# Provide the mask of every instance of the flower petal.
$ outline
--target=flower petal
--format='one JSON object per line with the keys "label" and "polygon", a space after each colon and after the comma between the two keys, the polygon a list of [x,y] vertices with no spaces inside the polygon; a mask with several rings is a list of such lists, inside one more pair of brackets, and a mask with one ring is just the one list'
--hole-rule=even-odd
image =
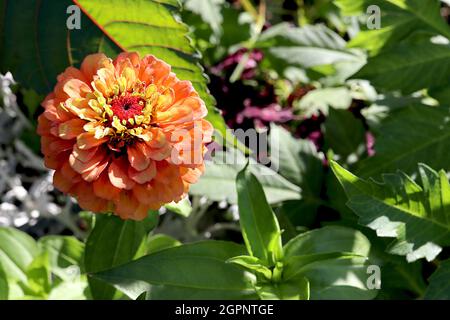
{"label": "flower petal", "polygon": [[122,157],[117,159],[113,160],[108,169],[108,174],[110,181],[112,185],[118,188],[127,190],[132,189],[135,183],[127,174],[127,163]]}

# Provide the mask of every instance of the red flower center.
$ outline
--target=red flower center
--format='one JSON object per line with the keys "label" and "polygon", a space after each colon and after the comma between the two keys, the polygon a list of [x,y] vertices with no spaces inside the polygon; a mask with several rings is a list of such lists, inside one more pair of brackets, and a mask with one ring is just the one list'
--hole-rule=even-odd
{"label": "red flower center", "polygon": [[127,120],[134,117],[136,115],[141,115],[144,107],[144,101],[142,98],[133,96],[123,96],[114,99],[111,103],[111,109],[115,115],[121,120]]}

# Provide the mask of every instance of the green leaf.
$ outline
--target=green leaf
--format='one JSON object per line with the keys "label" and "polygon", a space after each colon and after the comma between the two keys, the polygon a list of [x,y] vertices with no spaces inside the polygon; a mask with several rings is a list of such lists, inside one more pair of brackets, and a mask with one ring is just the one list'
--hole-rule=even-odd
{"label": "green leaf", "polygon": [[401,255],[406,255],[408,261],[414,261],[424,257],[429,261],[433,260],[441,251],[441,247],[450,245],[450,226],[449,222],[450,192],[450,185],[444,171],[436,172],[424,164],[419,165],[421,185],[418,184],[404,173],[388,174],[383,174],[383,183],[379,183],[372,180],[366,181],[357,177],[341,167],[336,163],[332,161],[332,169],[344,188],[349,199],[347,204],[360,218],[359,223],[377,231],[377,236],[396,238],[389,248],[389,252]]}
{"label": "green leaf", "polygon": [[378,177],[385,172],[395,172],[398,168],[408,174],[413,173],[416,169],[416,165],[419,161],[425,163],[434,168],[442,168],[446,170],[450,169],[448,158],[448,151],[450,147],[450,122],[448,121],[450,114],[449,109],[445,108],[436,108],[424,106],[411,106],[391,113],[390,117],[383,121],[379,128],[377,128],[377,132],[375,148],[376,152],[375,156],[369,158],[361,162],[358,167],[357,174],[363,177]]}
{"label": "green leaf", "polygon": [[421,43],[417,44],[403,44],[395,47],[374,57],[369,58],[367,63],[353,78],[370,80],[374,86],[387,90],[400,90],[407,94],[428,87],[448,84],[448,79],[450,75],[450,46],[427,43]]}
{"label": "green leaf", "polygon": [[367,8],[371,5],[375,5],[379,6],[382,13],[395,13],[400,19],[404,19],[407,17],[411,19],[416,19],[415,23],[417,30],[421,30],[423,28],[417,28],[417,24],[420,23],[432,28],[437,32],[450,39],[450,29],[440,15],[440,2],[437,0],[422,1],[424,0],[335,0],[335,4],[342,9],[344,14],[350,15],[354,15],[362,13],[366,13]]}
{"label": "green leaf", "polygon": [[225,262],[230,258],[245,254],[245,248],[234,243],[218,241],[204,241],[199,243],[188,244],[156,252],[129,263],[94,275],[98,279],[109,282],[124,292],[133,299],[137,298],[143,291],[149,291],[147,297],[151,299],[255,299],[254,283],[255,279],[253,275],[233,265]]}
{"label": "green leaf", "polygon": [[38,248],[33,238],[25,233],[13,228],[0,227],[0,264],[8,278],[14,280],[18,280],[23,282],[27,281],[26,271],[29,265],[38,253]]}
{"label": "green leaf", "polygon": [[242,256],[238,256],[231,258],[227,260],[228,263],[232,263],[242,267],[248,270],[257,274],[261,277],[266,280],[270,280],[272,277],[272,273],[270,269],[265,265],[263,261],[258,258],[253,256],[244,255]]}
{"label": "green leaf", "polygon": [[310,264],[328,260],[348,259],[359,258],[367,258],[356,253],[346,252],[331,252],[329,253],[324,253],[304,255],[297,256],[293,256],[286,258],[283,271],[283,280],[288,281],[291,279],[296,277],[303,272],[304,268]]}
{"label": "green leaf", "polygon": [[337,109],[348,109],[352,102],[352,98],[351,93],[348,89],[344,87],[339,87],[333,88],[329,88],[317,89],[309,92],[303,97],[295,103],[294,108],[307,118],[313,115],[317,115],[321,112],[326,115],[328,115],[330,107]]}
{"label": "green leaf", "polygon": [[181,242],[167,235],[161,234],[156,234],[151,236],[150,236],[147,241],[147,253],[149,254],[169,248],[174,247],[181,245]]}
{"label": "green leaf", "polygon": [[295,28],[286,23],[282,23],[269,28],[263,32],[255,46],[261,49],[265,52],[265,59],[273,60],[271,65],[279,69],[278,65],[280,61],[287,66],[293,65],[305,68],[331,64],[344,61],[356,61],[360,58],[345,48],[346,42],[340,36],[330,29],[323,25],[306,26],[301,28]]}
{"label": "green leaf", "polygon": [[[328,226],[301,234],[289,241],[284,248],[285,257],[284,262],[287,275],[296,275],[293,279],[305,277],[309,280],[312,300],[323,299],[372,299],[377,295],[377,290],[368,290],[366,286],[368,261],[366,257],[370,254],[370,241],[360,232],[349,228],[337,226]],[[303,259],[304,264],[300,271],[296,270],[297,262],[301,263]],[[342,256],[343,252],[345,259],[335,259]]]}
{"label": "green leaf", "polygon": [[[95,226],[88,238],[86,243],[85,256],[84,260],[85,264],[85,270],[90,274],[106,270],[125,263],[137,258],[145,254],[147,233],[156,225],[156,218],[150,217],[143,221],[123,220],[116,216],[108,215],[98,215],[96,219]],[[112,299],[115,295],[115,290],[109,285],[95,279],[89,277],[89,284],[93,298],[98,299]]]}
{"label": "green leaf", "polygon": [[[0,68],[2,72],[9,70],[14,74],[15,79],[25,87],[34,89],[39,94],[48,94],[56,82],[56,76],[70,65],[79,63],[88,54],[95,52],[104,52],[111,56],[116,55],[120,50],[84,14],[81,18],[81,30],[67,30],[66,21],[69,16],[66,11],[69,6],[74,4],[69,0],[54,1],[46,0],[41,1],[35,0],[19,0],[17,1],[2,1],[4,10],[1,23],[2,27],[2,39],[0,43]],[[16,39],[21,39],[20,43]]]}
{"label": "green leaf", "polygon": [[[322,160],[319,155],[314,144],[311,141],[302,139],[295,139],[288,131],[281,127],[272,124],[270,129],[271,135],[271,165],[284,177],[302,189],[302,200],[293,200],[283,202],[281,210],[295,225],[303,225],[314,219],[318,208],[321,203],[320,194],[323,182],[323,169]],[[266,194],[270,195],[267,190]]]}
{"label": "green leaf", "polygon": [[66,281],[53,288],[50,292],[48,296],[48,300],[86,300],[87,298],[86,294],[87,286],[87,281],[84,279],[76,279],[72,281]]}
{"label": "green leaf", "polygon": [[265,283],[257,287],[257,291],[259,296],[262,300],[275,300],[279,299],[286,300],[310,300],[310,284],[307,278],[304,277],[285,282],[269,284]]}
{"label": "green leaf", "polygon": [[7,300],[9,295],[9,288],[8,279],[1,265],[0,266],[0,300]]}
{"label": "green leaf", "polygon": [[438,269],[433,273],[429,280],[430,284],[426,291],[424,299],[437,300],[450,300],[450,259],[440,262]]}
{"label": "green leaf", "polygon": [[437,100],[438,100],[441,106],[445,107],[449,107],[450,105],[450,89],[448,85],[440,87],[434,87],[429,90],[428,94]]}
{"label": "green leaf", "polygon": [[240,216],[240,224],[243,237],[249,254],[262,260],[268,266],[272,266],[282,258],[283,253],[281,241],[281,233],[277,219],[267,201],[262,187],[255,176],[246,167],[238,174],[236,181],[238,196],[238,204]]}
{"label": "green leaf", "polygon": [[84,244],[74,237],[68,236],[46,236],[39,239],[38,244],[41,250],[48,253],[52,273],[58,276],[60,279],[65,280],[72,279],[73,277],[74,268],[78,268],[78,271],[82,266],[82,259],[84,252]]}
{"label": "green leaf", "polygon": [[[193,195],[205,196],[214,201],[220,201],[225,200],[233,204],[237,204],[236,179],[238,172],[242,170],[247,160],[241,152],[235,149],[227,148],[227,152],[216,152],[212,161],[206,161],[206,166],[205,173],[197,183],[192,185],[189,192]],[[300,188],[278,174],[274,170],[250,160],[249,170],[257,176],[267,196],[267,200],[272,204],[291,199],[301,199],[301,192]]]}
{"label": "green leaf", "polygon": [[364,150],[365,136],[365,129],[361,120],[356,118],[350,111],[344,110],[338,110],[330,109],[329,114],[325,122],[324,129],[325,127],[325,145],[333,150],[333,152],[341,156],[345,159],[352,154],[357,156],[362,154]]}
{"label": "green leaf", "polygon": [[272,124],[270,128],[271,136],[273,142],[271,145],[271,159],[273,165],[281,175],[302,188],[302,195],[308,194],[313,195],[318,193],[321,187],[322,169],[322,161],[314,145],[311,141],[302,139],[296,139],[283,127]]}
{"label": "green leaf", "polygon": [[191,214],[192,210],[191,204],[188,197],[185,197],[177,203],[173,202],[170,203],[165,205],[164,207],[184,217],[188,217]]}
{"label": "green leaf", "polygon": [[210,0],[206,1],[202,0],[184,0],[184,8],[193,12],[197,14],[207,23],[211,26],[211,28],[215,34],[220,34],[222,31],[223,17],[221,13],[221,7],[225,1],[223,0]]}
{"label": "green leaf", "polygon": [[44,251],[36,257],[28,267],[26,272],[27,278],[27,287],[24,291],[28,294],[32,294],[34,296],[45,298],[50,291],[51,287],[51,277],[49,257],[49,253]]}

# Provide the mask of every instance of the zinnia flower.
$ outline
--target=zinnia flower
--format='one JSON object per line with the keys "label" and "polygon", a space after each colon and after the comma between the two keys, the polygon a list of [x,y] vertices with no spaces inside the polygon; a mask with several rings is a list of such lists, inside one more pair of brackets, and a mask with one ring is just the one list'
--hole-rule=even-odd
{"label": "zinnia flower", "polygon": [[205,105],[189,81],[180,81],[166,63],[150,55],[141,59],[137,53],[121,53],[114,62],[101,53],[87,56],[82,63],[80,69],[69,67],[57,77],[57,83],[52,93],[48,95],[42,104],[45,110],[38,120],[38,132],[41,136],[41,147],[47,167],[55,170],[53,181],[56,188],[75,197],[81,208],[95,212],[112,212],[124,219],[140,220],[146,217],[150,209],[156,210],[166,203],[181,200],[188,192],[190,184],[195,183],[204,170],[203,156],[207,150],[205,144],[210,142],[213,129],[210,123],[203,119],[207,113]]}

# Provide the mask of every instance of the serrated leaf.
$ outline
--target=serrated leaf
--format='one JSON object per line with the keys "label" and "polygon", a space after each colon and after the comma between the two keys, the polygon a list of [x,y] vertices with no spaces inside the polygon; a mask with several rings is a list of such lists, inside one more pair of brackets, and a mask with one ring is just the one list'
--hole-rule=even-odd
{"label": "serrated leaf", "polygon": [[403,173],[383,174],[383,183],[379,183],[372,180],[362,180],[341,167],[336,163],[332,161],[332,168],[347,194],[349,200],[347,204],[360,218],[359,223],[376,231],[379,237],[397,238],[389,248],[391,253],[406,255],[408,261],[414,261],[421,258],[425,258],[429,261],[433,260],[441,251],[443,246],[450,246],[450,185],[444,171],[437,172],[425,165],[419,165],[421,181],[420,185]]}
{"label": "serrated leaf", "polygon": [[448,151],[450,147],[450,113],[448,108],[436,108],[424,106],[411,106],[391,113],[389,117],[377,128],[378,135],[376,136],[375,151],[375,156],[369,158],[359,163],[356,173],[360,176],[365,178],[370,177],[379,177],[382,173],[389,172],[394,172],[399,169],[408,174],[412,174],[416,169],[416,164],[420,162],[425,163],[434,168],[450,169],[448,158]]}
{"label": "serrated leaf", "polygon": [[221,11],[221,7],[225,0],[184,0],[184,8],[193,12],[197,14],[202,18],[204,22],[208,23],[215,34],[220,34],[222,30],[223,18]]}
{"label": "serrated leaf", "polygon": [[450,75],[450,45],[444,45],[434,44],[430,42],[415,44],[401,44],[387,51],[383,51],[379,55],[369,58],[367,64],[358,72],[351,77],[358,79],[369,79],[374,86],[387,90],[400,90],[406,94],[428,87],[448,84],[448,79]]}
{"label": "serrated leaf", "polygon": [[381,20],[381,28],[359,32],[349,43],[349,47],[362,47],[370,50],[373,55],[382,49],[384,50],[389,47],[394,46],[414,33],[421,32],[428,32],[431,34],[441,34],[447,37],[450,37],[450,30],[440,15],[440,5],[438,0],[423,1],[417,0],[335,0],[336,5],[341,8],[342,12],[347,15],[355,15],[366,14],[367,8],[374,5],[380,8]]}
{"label": "serrated leaf", "polygon": [[296,103],[293,107],[306,117],[310,117],[313,115],[317,115],[321,113],[328,115],[330,107],[337,109],[347,109],[350,107],[352,100],[351,92],[347,88],[343,87],[337,87],[333,88],[332,87],[328,88],[317,89],[309,92]]}
{"label": "serrated leaf", "polygon": [[176,247],[156,252],[129,263],[94,275],[98,279],[109,282],[124,292],[133,299],[137,298],[143,291],[148,291],[147,298],[157,299],[254,299],[256,295],[253,287],[255,279],[253,275],[233,265],[225,262],[232,257],[245,254],[245,248],[231,242],[213,241],[204,241]]}
{"label": "serrated leaf", "polygon": [[255,47],[262,49],[266,54],[265,59],[273,60],[272,66],[279,70],[278,62],[281,62],[286,65],[294,65],[306,68],[331,64],[344,61],[356,61],[360,58],[345,48],[346,42],[340,36],[330,29],[323,25],[306,26],[301,28],[295,28],[286,23],[282,23],[268,29],[262,33]]}

